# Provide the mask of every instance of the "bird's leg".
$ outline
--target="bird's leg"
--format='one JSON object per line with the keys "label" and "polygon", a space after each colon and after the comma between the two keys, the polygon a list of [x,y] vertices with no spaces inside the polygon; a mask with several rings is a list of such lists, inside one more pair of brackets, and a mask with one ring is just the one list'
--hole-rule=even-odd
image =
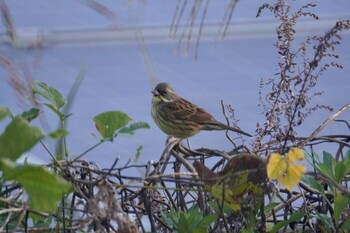
{"label": "bird's leg", "polygon": [[188,149],[192,150],[191,149],[191,147],[189,138],[186,139]]}
{"label": "bird's leg", "polygon": [[180,143],[181,141],[182,140],[173,136],[169,136],[166,141],[166,146],[168,146],[168,145],[176,142]]}
{"label": "bird's leg", "polygon": [[171,153],[174,147],[179,143],[179,139],[172,136],[171,136],[167,138],[166,142],[166,146],[159,161],[156,166],[154,171],[149,175],[152,175],[163,174],[166,168],[168,162],[171,156]]}

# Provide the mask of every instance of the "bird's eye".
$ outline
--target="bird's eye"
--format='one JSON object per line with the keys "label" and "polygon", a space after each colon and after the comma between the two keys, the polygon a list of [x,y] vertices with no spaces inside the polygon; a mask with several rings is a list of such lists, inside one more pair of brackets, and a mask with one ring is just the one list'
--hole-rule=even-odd
{"label": "bird's eye", "polygon": [[158,91],[160,95],[166,95],[167,93],[167,91],[165,90],[160,90]]}

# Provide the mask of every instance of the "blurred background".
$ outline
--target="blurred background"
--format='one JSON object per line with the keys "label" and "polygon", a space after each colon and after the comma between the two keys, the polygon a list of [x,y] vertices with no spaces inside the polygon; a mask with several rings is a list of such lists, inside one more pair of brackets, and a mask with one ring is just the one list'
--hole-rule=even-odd
{"label": "blurred background", "polygon": [[[124,111],[137,121],[144,121],[150,124],[151,129],[139,130],[133,137],[117,137],[113,143],[107,142],[91,151],[83,158],[95,161],[103,168],[108,168],[119,155],[120,165],[135,157],[137,148],[142,145],[141,157],[137,163],[143,164],[150,160],[158,161],[165,145],[166,135],[157,128],[150,115],[151,93],[154,83],[151,72],[154,71],[158,80],[170,83],[178,94],[206,109],[220,121],[225,122],[220,101],[230,105],[234,108],[239,127],[248,133],[255,134],[256,124],[265,122],[262,110],[258,105],[260,80],[272,78],[277,71],[277,53],[274,47],[276,40],[275,30],[277,22],[269,11],[263,11],[261,18],[256,18],[257,12],[263,1],[239,1],[235,7],[225,38],[221,36],[225,26],[225,19],[230,1],[203,1],[198,13],[197,20],[192,28],[193,32],[191,43],[187,45],[188,33],[188,20],[194,1],[189,1],[182,16],[178,16],[184,1],[122,1],[68,0],[53,1],[29,0],[1,1],[2,8],[6,7],[12,20],[16,38],[15,43],[11,42],[5,28],[6,16],[0,28],[0,51],[2,63],[0,89],[0,105],[7,107],[14,113],[19,114],[29,108],[24,99],[19,97],[9,77],[13,71],[23,80],[40,80],[57,89],[66,95],[80,72],[84,72],[84,78],[74,101],[67,127],[70,135],[66,138],[72,159],[100,141],[92,119],[95,115],[106,111],[117,110]],[[343,41],[334,51],[341,56],[337,62],[343,65],[344,69],[329,69],[321,78],[314,91],[324,91],[323,95],[315,98],[313,103],[329,105],[336,111],[349,102],[350,76],[350,32],[342,32]],[[317,21],[311,18],[304,18],[296,25],[296,34],[295,49],[299,46],[298,42],[312,35],[323,35],[338,19],[350,19],[350,0],[325,0],[317,2],[317,6],[309,10],[321,17]],[[224,132],[202,132],[190,139],[193,148],[205,147],[226,150],[232,149],[232,144],[227,140]],[[308,136],[333,113],[320,110],[311,115],[298,130],[298,136]],[[342,123],[331,122],[321,134],[349,134],[349,129]],[[31,156],[45,162],[49,162],[50,158],[40,145],[31,151]],[[46,109],[45,116],[51,130],[58,128],[58,119]],[[196,44],[205,8],[206,12],[199,43]],[[300,0],[293,2],[295,9],[311,1]],[[338,118],[350,121],[350,113],[346,112]],[[6,67],[6,59],[11,60],[16,67]],[[2,131],[9,121],[1,121],[0,126]],[[245,143],[250,144],[251,139],[247,138]],[[36,119],[34,124],[41,124]]]}

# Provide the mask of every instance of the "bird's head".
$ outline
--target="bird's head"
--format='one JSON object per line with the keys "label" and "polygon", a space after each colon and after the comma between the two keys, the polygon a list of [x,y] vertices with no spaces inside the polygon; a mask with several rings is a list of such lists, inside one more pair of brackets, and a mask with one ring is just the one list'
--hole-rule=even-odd
{"label": "bird's head", "polygon": [[179,98],[178,96],[172,88],[168,83],[159,83],[152,92],[153,96],[153,102],[171,102]]}

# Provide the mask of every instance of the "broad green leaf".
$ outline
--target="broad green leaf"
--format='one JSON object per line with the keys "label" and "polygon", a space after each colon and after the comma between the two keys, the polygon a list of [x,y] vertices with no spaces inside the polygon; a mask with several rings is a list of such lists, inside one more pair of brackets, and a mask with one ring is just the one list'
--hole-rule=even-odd
{"label": "broad green leaf", "polygon": [[41,211],[52,211],[56,210],[57,204],[61,199],[63,194],[69,192],[71,188],[71,185],[61,178],[54,174],[50,172],[42,166],[30,165],[17,165],[9,160],[7,159],[0,159],[0,166],[4,176],[5,180],[15,180],[20,183],[27,193],[28,193],[31,206],[31,208]]}
{"label": "broad green leaf", "polygon": [[131,121],[132,121],[132,118],[127,115],[126,113],[119,111],[111,111],[109,112],[105,112],[94,117],[93,120],[97,129],[103,138],[103,139],[110,138],[114,135],[115,131],[125,126]]}
{"label": "broad green leaf", "polygon": [[331,171],[331,170],[326,164],[320,163],[318,166],[319,169],[316,169],[320,171],[320,173],[321,173],[329,177],[330,177],[332,172]]}
{"label": "broad green leaf", "polygon": [[31,109],[22,113],[21,116],[29,122],[30,122],[34,119],[37,118],[40,113],[40,110],[36,108],[31,108]]}
{"label": "broad green leaf", "polygon": [[139,161],[138,160],[141,155],[141,151],[143,148],[143,146],[141,145],[137,148],[137,152],[135,156],[135,161]]}
{"label": "broad green leaf", "polygon": [[66,104],[67,102],[66,100],[60,92],[54,88],[49,86],[45,83],[40,81],[35,81],[35,82],[32,87],[32,90],[34,94],[38,94],[47,100],[54,108],[54,109],[58,110]]}
{"label": "broad green leaf", "polygon": [[58,138],[64,137],[68,135],[68,131],[65,129],[60,128],[55,131],[51,132],[48,136],[55,139]]}
{"label": "broad green leaf", "polygon": [[130,126],[125,126],[118,131],[118,134],[125,134],[132,135],[134,134],[136,130],[144,128],[145,130],[145,128],[149,129],[150,127],[148,123],[142,122],[134,122],[129,125]]}
{"label": "broad green leaf", "polygon": [[0,154],[1,158],[7,158],[14,161],[22,154],[30,149],[40,140],[44,137],[44,135],[40,128],[34,127],[29,125],[28,122],[20,117],[16,117],[6,128],[4,132],[0,137]]}
{"label": "broad green leaf", "polygon": [[349,202],[350,199],[340,193],[341,192],[336,192],[334,198],[334,214],[335,222],[338,223],[341,215],[345,208]]}
{"label": "broad green leaf", "polygon": [[11,111],[7,108],[0,106],[0,121],[7,117],[8,116],[12,116],[12,115]]}
{"label": "broad green leaf", "polygon": [[323,153],[323,161],[324,165],[328,168],[328,170],[326,174],[327,175],[331,177],[333,180],[335,176],[335,171],[334,173],[336,161],[335,160],[331,154],[325,151]]}
{"label": "broad green leaf", "polygon": [[345,166],[346,174],[350,172],[350,150],[348,150],[345,154],[343,162],[344,166]]}
{"label": "broad green leaf", "polygon": [[347,150],[345,154],[345,158],[343,159],[347,158],[346,159],[350,160],[350,149],[348,150]]}
{"label": "broad green leaf", "polygon": [[346,176],[347,172],[345,165],[344,166],[343,162],[336,162],[335,170],[335,174],[334,181],[338,183],[340,183],[342,179]]}

